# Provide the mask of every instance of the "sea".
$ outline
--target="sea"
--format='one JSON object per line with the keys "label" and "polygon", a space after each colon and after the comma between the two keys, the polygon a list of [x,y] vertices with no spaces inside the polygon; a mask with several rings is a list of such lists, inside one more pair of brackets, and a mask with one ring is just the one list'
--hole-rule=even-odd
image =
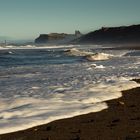
{"label": "sea", "polygon": [[[26,46],[10,46],[0,47],[0,134],[3,134],[17,131],[48,123],[52,121],[75,116],[103,110],[108,108],[108,107],[105,101],[118,98],[122,96],[121,90],[126,90],[140,86],[140,85],[131,79],[135,79],[140,78],[140,50],[119,49],[115,50],[101,45],[74,45],[52,46],[34,46],[28,45]],[[93,56],[92,59],[88,59],[89,56]]]}

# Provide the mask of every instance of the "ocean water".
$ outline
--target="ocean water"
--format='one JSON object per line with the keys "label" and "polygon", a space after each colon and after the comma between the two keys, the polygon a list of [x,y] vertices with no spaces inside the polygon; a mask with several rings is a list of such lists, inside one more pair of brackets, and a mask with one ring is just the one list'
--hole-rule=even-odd
{"label": "ocean water", "polygon": [[[69,46],[48,46],[44,47],[26,46],[16,47],[14,46],[0,47],[0,134],[12,132],[25,129],[50,122],[56,120],[75,116],[92,112],[97,112],[107,108],[105,101],[121,97],[122,95],[121,91],[137,87],[140,85],[130,79],[140,78],[140,50],[106,50],[102,49],[102,46],[91,46],[81,45],[75,46],[71,45]],[[98,53],[98,59],[91,61],[88,60],[86,55],[88,51],[92,54]],[[75,47],[76,52],[68,51]],[[107,59],[103,59],[103,55],[108,56]]]}

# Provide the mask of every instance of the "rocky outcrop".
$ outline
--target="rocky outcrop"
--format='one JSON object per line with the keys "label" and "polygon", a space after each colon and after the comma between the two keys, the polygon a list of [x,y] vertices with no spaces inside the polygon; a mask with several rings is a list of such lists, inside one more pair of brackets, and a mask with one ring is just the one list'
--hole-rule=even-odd
{"label": "rocky outcrop", "polygon": [[55,33],[45,34],[41,34],[36,40],[35,38],[35,43],[38,44],[42,44],[55,43],[53,44],[57,43],[55,44],[60,43],[67,43],[73,40],[73,39],[77,39],[77,38],[81,37],[82,33],[81,35],[80,31],[77,31],[76,29],[75,34],[71,34],[59,33]]}
{"label": "rocky outcrop", "polygon": [[35,38],[35,43],[40,44],[44,44],[49,42],[47,41],[55,41],[53,40],[57,41],[55,40],[61,40],[67,37],[69,35],[67,34],[61,33],[63,34],[56,33],[52,33],[50,34],[41,34],[36,40]]}
{"label": "rocky outcrop", "polygon": [[75,31],[75,36],[77,37],[81,37],[82,35],[80,31],[78,30]]}
{"label": "rocky outcrop", "polygon": [[93,32],[91,32],[85,35],[80,38],[75,40],[74,43],[90,43],[95,44],[112,43],[140,43],[140,25],[133,25],[131,26],[112,27],[103,27],[100,29]]}
{"label": "rocky outcrop", "polygon": [[48,35],[46,34],[40,34],[40,36],[39,37],[35,39],[35,43],[39,44],[40,43],[46,43],[48,40]]}

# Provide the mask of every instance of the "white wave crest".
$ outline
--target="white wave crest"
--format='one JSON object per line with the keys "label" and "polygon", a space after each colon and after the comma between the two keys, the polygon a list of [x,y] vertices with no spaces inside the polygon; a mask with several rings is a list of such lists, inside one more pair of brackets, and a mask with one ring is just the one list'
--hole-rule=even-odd
{"label": "white wave crest", "polygon": [[78,47],[81,45],[75,45],[77,46],[73,45],[50,45],[42,46],[28,45],[23,45],[25,46],[21,45],[22,46],[7,45],[8,46],[0,46],[0,50],[7,49],[48,49],[61,48],[67,48]]}
{"label": "white wave crest", "polygon": [[73,56],[84,56],[94,54],[91,52],[83,51],[76,48],[72,48],[72,49],[67,50],[66,49],[65,54]]}
{"label": "white wave crest", "polygon": [[107,60],[113,57],[113,55],[104,53],[97,53],[95,54],[86,56],[86,59],[90,61],[96,61],[103,60]]}

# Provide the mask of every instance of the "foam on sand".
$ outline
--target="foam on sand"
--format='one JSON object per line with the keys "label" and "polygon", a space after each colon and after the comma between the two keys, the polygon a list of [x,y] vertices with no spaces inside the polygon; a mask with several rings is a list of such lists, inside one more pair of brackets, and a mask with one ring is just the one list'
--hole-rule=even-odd
{"label": "foam on sand", "polygon": [[[140,85],[133,81],[128,81],[130,80],[122,77],[118,78],[114,77],[111,79],[106,80],[106,82],[102,83],[91,84],[82,88],[78,90],[70,91],[68,90],[64,92],[60,93],[56,91],[56,93],[50,94],[45,98],[37,98],[29,97],[25,98],[20,98],[0,99],[0,129],[0,134],[2,134],[21,130],[33,127],[39,125],[51,122],[52,121],[64,118],[67,118],[83,114],[87,114],[87,113],[100,111],[107,108],[107,103],[106,105],[105,101],[121,97],[122,95],[121,91],[126,90],[140,86]],[[34,89],[38,89],[35,86]],[[60,91],[60,87],[59,90],[57,91]],[[61,89],[62,91],[62,86]]]}

